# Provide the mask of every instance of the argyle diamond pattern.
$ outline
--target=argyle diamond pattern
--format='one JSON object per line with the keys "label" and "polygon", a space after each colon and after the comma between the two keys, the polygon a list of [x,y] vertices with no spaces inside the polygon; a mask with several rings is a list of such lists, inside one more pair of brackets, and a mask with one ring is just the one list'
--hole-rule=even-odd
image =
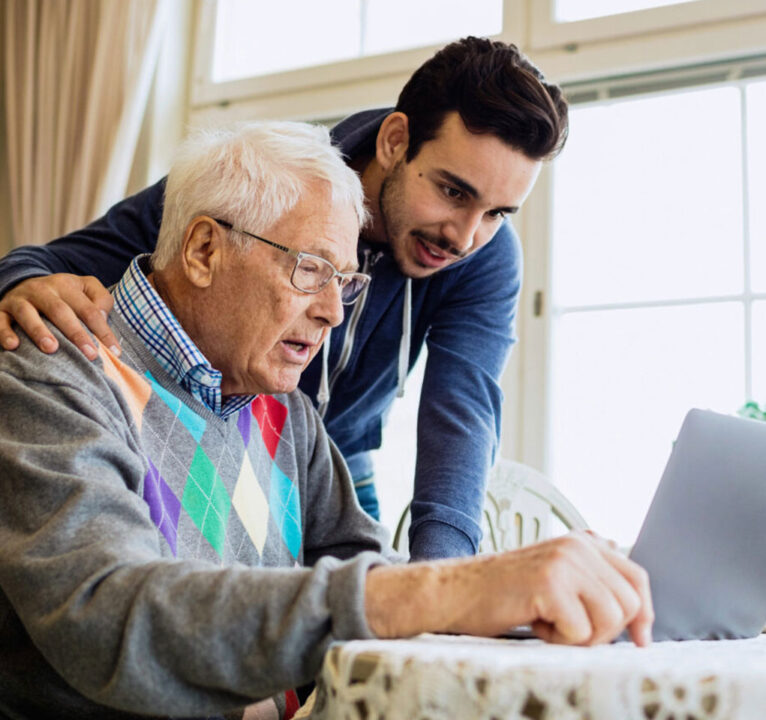
{"label": "argyle diamond pattern", "polygon": [[231,507],[231,500],[215,467],[203,450],[198,446],[190,468],[182,499],[182,505],[200,531],[217,553],[222,557],[225,544],[227,523]]}

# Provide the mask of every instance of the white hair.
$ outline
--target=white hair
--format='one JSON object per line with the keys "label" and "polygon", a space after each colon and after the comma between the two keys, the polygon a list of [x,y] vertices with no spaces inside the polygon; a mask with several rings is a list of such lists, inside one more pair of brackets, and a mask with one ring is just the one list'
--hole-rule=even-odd
{"label": "white hair", "polygon": [[[272,226],[296,205],[313,184],[319,181],[329,185],[333,204],[353,206],[361,228],[368,218],[362,186],[357,174],[346,165],[339,150],[332,145],[327,127],[303,123],[282,121],[258,121],[238,124],[223,128],[196,131],[181,144],[167,179],[162,221],[156,248],[152,258],[153,269],[163,269],[181,249],[185,230],[193,218],[203,215],[222,219],[234,225],[259,233]],[[229,238],[242,249],[254,241],[241,233],[232,233]]]}

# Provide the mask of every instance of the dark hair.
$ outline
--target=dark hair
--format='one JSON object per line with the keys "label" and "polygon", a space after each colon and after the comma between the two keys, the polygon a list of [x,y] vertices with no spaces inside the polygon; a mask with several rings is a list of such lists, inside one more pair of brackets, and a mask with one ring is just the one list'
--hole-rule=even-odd
{"label": "dark hair", "polygon": [[396,110],[407,114],[409,121],[408,163],[416,156],[422,144],[435,138],[447,112],[457,111],[470,132],[477,133],[491,133],[533,160],[553,158],[563,148],[568,132],[568,105],[557,85],[545,82],[543,74],[512,44],[467,36],[444,47],[418,69],[403,88],[397,101]]}

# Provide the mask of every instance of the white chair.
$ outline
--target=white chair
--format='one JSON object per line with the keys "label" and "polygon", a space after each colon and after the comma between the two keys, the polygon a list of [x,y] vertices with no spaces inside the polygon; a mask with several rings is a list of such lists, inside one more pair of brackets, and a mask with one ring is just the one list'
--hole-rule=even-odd
{"label": "white chair", "polygon": [[[483,534],[479,552],[494,552],[513,549],[545,539],[552,534],[552,521],[555,517],[564,530],[582,530],[587,528],[586,522],[569,500],[540,472],[524,464],[501,458],[495,463],[489,474],[481,525]],[[404,554],[408,553],[408,533],[410,522],[410,505],[408,504],[401,516],[393,538],[393,547]]]}

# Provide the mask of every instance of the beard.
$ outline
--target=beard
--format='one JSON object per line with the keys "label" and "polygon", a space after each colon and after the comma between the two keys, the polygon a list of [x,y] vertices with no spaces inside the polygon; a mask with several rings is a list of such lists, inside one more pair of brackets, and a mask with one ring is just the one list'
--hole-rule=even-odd
{"label": "beard", "polygon": [[403,160],[399,159],[389,176],[385,177],[381,185],[378,201],[381,217],[381,221],[387,244],[391,248],[394,259],[403,274],[408,275],[404,266],[406,260],[403,242],[395,240],[403,235],[403,224],[397,212],[403,205],[404,200],[403,183]]}
{"label": "beard", "polygon": [[404,187],[404,160],[400,159],[393,168],[391,172],[382,182],[378,199],[382,226],[386,239],[398,268],[405,276],[415,278],[430,276],[442,268],[433,268],[421,263],[412,254],[408,246],[409,238],[414,243],[419,241],[440,249],[451,255],[456,261],[469,254],[456,249],[445,237],[417,229],[406,230],[407,223],[402,211],[406,206],[406,191]]}

